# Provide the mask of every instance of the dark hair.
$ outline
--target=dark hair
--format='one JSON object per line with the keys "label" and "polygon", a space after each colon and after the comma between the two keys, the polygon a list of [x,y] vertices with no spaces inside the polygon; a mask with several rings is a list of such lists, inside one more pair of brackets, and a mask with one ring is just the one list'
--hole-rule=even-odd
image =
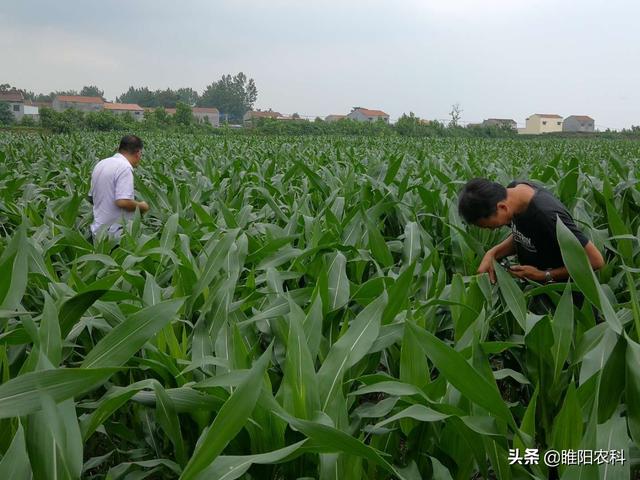
{"label": "dark hair", "polygon": [[138,137],[134,135],[126,135],[121,139],[118,151],[123,152],[134,154],[143,149],[143,144],[142,140]]}
{"label": "dark hair", "polygon": [[498,183],[482,178],[476,178],[467,182],[460,193],[458,203],[458,211],[460,215],[467,223],[476,224],[479,220],[490,217],[496,213],[497,209],[497,203],[507,198],[507,192],[506,188]]}

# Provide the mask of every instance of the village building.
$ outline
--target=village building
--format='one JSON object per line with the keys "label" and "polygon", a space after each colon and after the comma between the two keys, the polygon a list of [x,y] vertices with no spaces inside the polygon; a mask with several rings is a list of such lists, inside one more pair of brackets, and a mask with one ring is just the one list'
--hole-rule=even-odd
{"label": "village building", "polygon": [[563,120],[562,131],[565,132],[595,132],[595,125],[594,119],[588,116],[584,115],[571,115]]}
{"label": "village building", "polygon": [[52,105],[53,109],[59,112],[72,108],[81,111],[86,112],[99,111],[104,108],[105,101],[100,97],[96,97],[73,95],[59,95],[54,98]]}
{"label": "village building", "polygon": [[526,125],[524,129],[519,129],[517,133],[524,134],[532,134],[534,135],[546,133],[561,132],[562,130],[563,117],[556,114],[534,114],[526,119]]}
{"label": "village building", "polygon": [[352,111],[347,115],[347,118],[358,121],[367,122],[372,122],[380,120],[384,121],[385,123],[389,123],[389,115],[383,111],[379,110],[375,110],[358,107],[354,107]]}
{"label": "village building", "polygon": [[138,121],[142,121],[144,117],[144,109],[137,104],[119,103],[104,103],[103,108],[116,114],[123,114],[128,113],[132,115],[134,119]]}

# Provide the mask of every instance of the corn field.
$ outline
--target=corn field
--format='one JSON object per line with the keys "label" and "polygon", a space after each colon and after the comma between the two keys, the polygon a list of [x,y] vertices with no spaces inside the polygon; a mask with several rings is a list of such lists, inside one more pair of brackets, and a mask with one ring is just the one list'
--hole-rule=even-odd
{"label": "corn field", "polygon": [[[136,214],[118,246],[109,238],[90,243],[91,205],[86,201],[93,164],[113,153],[120,138],[114,134],[43,136],[0,133],[0,478],[5,479],[378,479],[624,479],[638,476],[640,429],[640,244],[640,143],[619,141],[420,139],[333,137],[301,138],[143,134],[146,149],[136,174],[136,194],[152,206],[147,216]],[[519,283],[499,267],[497,285],[475,272],[485,251],[508,235],[506,230],[484,230],[464,225],[457,215],[457,193],[466,180],[481,175],[505,184],[514,179],[530,179],[544,184],[568,206],[578,225],[606,257],[606,267],[593,274],[580,244],[561,222],[556,231],[572,281],[554,284]],[[548,466],[542,460],[543,451],[622,450],[627,461]],[[528,301],[544,292],[557,304],[552,314],[536,315],[529,310]],[[511,450],[540,449],[540,462],[510,462]],[[587,301],[577,309],[571,291],[581,291]]]}

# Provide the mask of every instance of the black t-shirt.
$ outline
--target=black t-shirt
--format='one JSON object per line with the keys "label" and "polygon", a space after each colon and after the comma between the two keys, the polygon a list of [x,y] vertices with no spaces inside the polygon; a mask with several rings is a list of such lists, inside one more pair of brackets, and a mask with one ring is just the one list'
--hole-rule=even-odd
{"label": "black t-shirt", "polygon": [[519,263],[523,265],[531,265],[542,270],[564,266],[556,234],[556,217],[560,218],[563,223],[571,230],[583,247],[589,242],[588,238],[577,228],[572,217],[563,204],[547,190],[540,186],[533,183],[522,181],[513,181],[506,188],[512,188],[519,184],[525,184],[530,186],[536,191],[524,213],[514,216],[511,225],[514,243]]}

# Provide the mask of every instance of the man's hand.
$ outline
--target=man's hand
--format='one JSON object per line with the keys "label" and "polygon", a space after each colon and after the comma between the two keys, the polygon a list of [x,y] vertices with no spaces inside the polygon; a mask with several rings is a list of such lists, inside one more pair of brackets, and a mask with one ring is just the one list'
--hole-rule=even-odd
{"label": "man's hand", "polygon": [[142,202],[138,202],[137,207],[140,209],[141,213],[146,213],[149,209],[149,205],[144,201],[140,201]]}
{"label": "man's hand", "polygon": [[140,202],[130,199],[119,199],[115,201],[116,206],[125,210],[132,212],[139,209],[141,213],[146,213],[149,209],[149,205],[144,201]]}
{"label": "man's hand", "polygon": [[477,273],[481,274],[482,273],[488,273],[491,283],[496,283],[496,277],[493,265],[494,259],[495,261],[495,256],[492,250],[489,250],[484,256],[478,268]]}
{"label": "man's hand", "polygon": [[524,278],[532,280],[538,282],[544,282],[545,278],[545,272],[536,268],[536,267],[528,265],[512,265],[508,272],[513,276],[519,278]]}

